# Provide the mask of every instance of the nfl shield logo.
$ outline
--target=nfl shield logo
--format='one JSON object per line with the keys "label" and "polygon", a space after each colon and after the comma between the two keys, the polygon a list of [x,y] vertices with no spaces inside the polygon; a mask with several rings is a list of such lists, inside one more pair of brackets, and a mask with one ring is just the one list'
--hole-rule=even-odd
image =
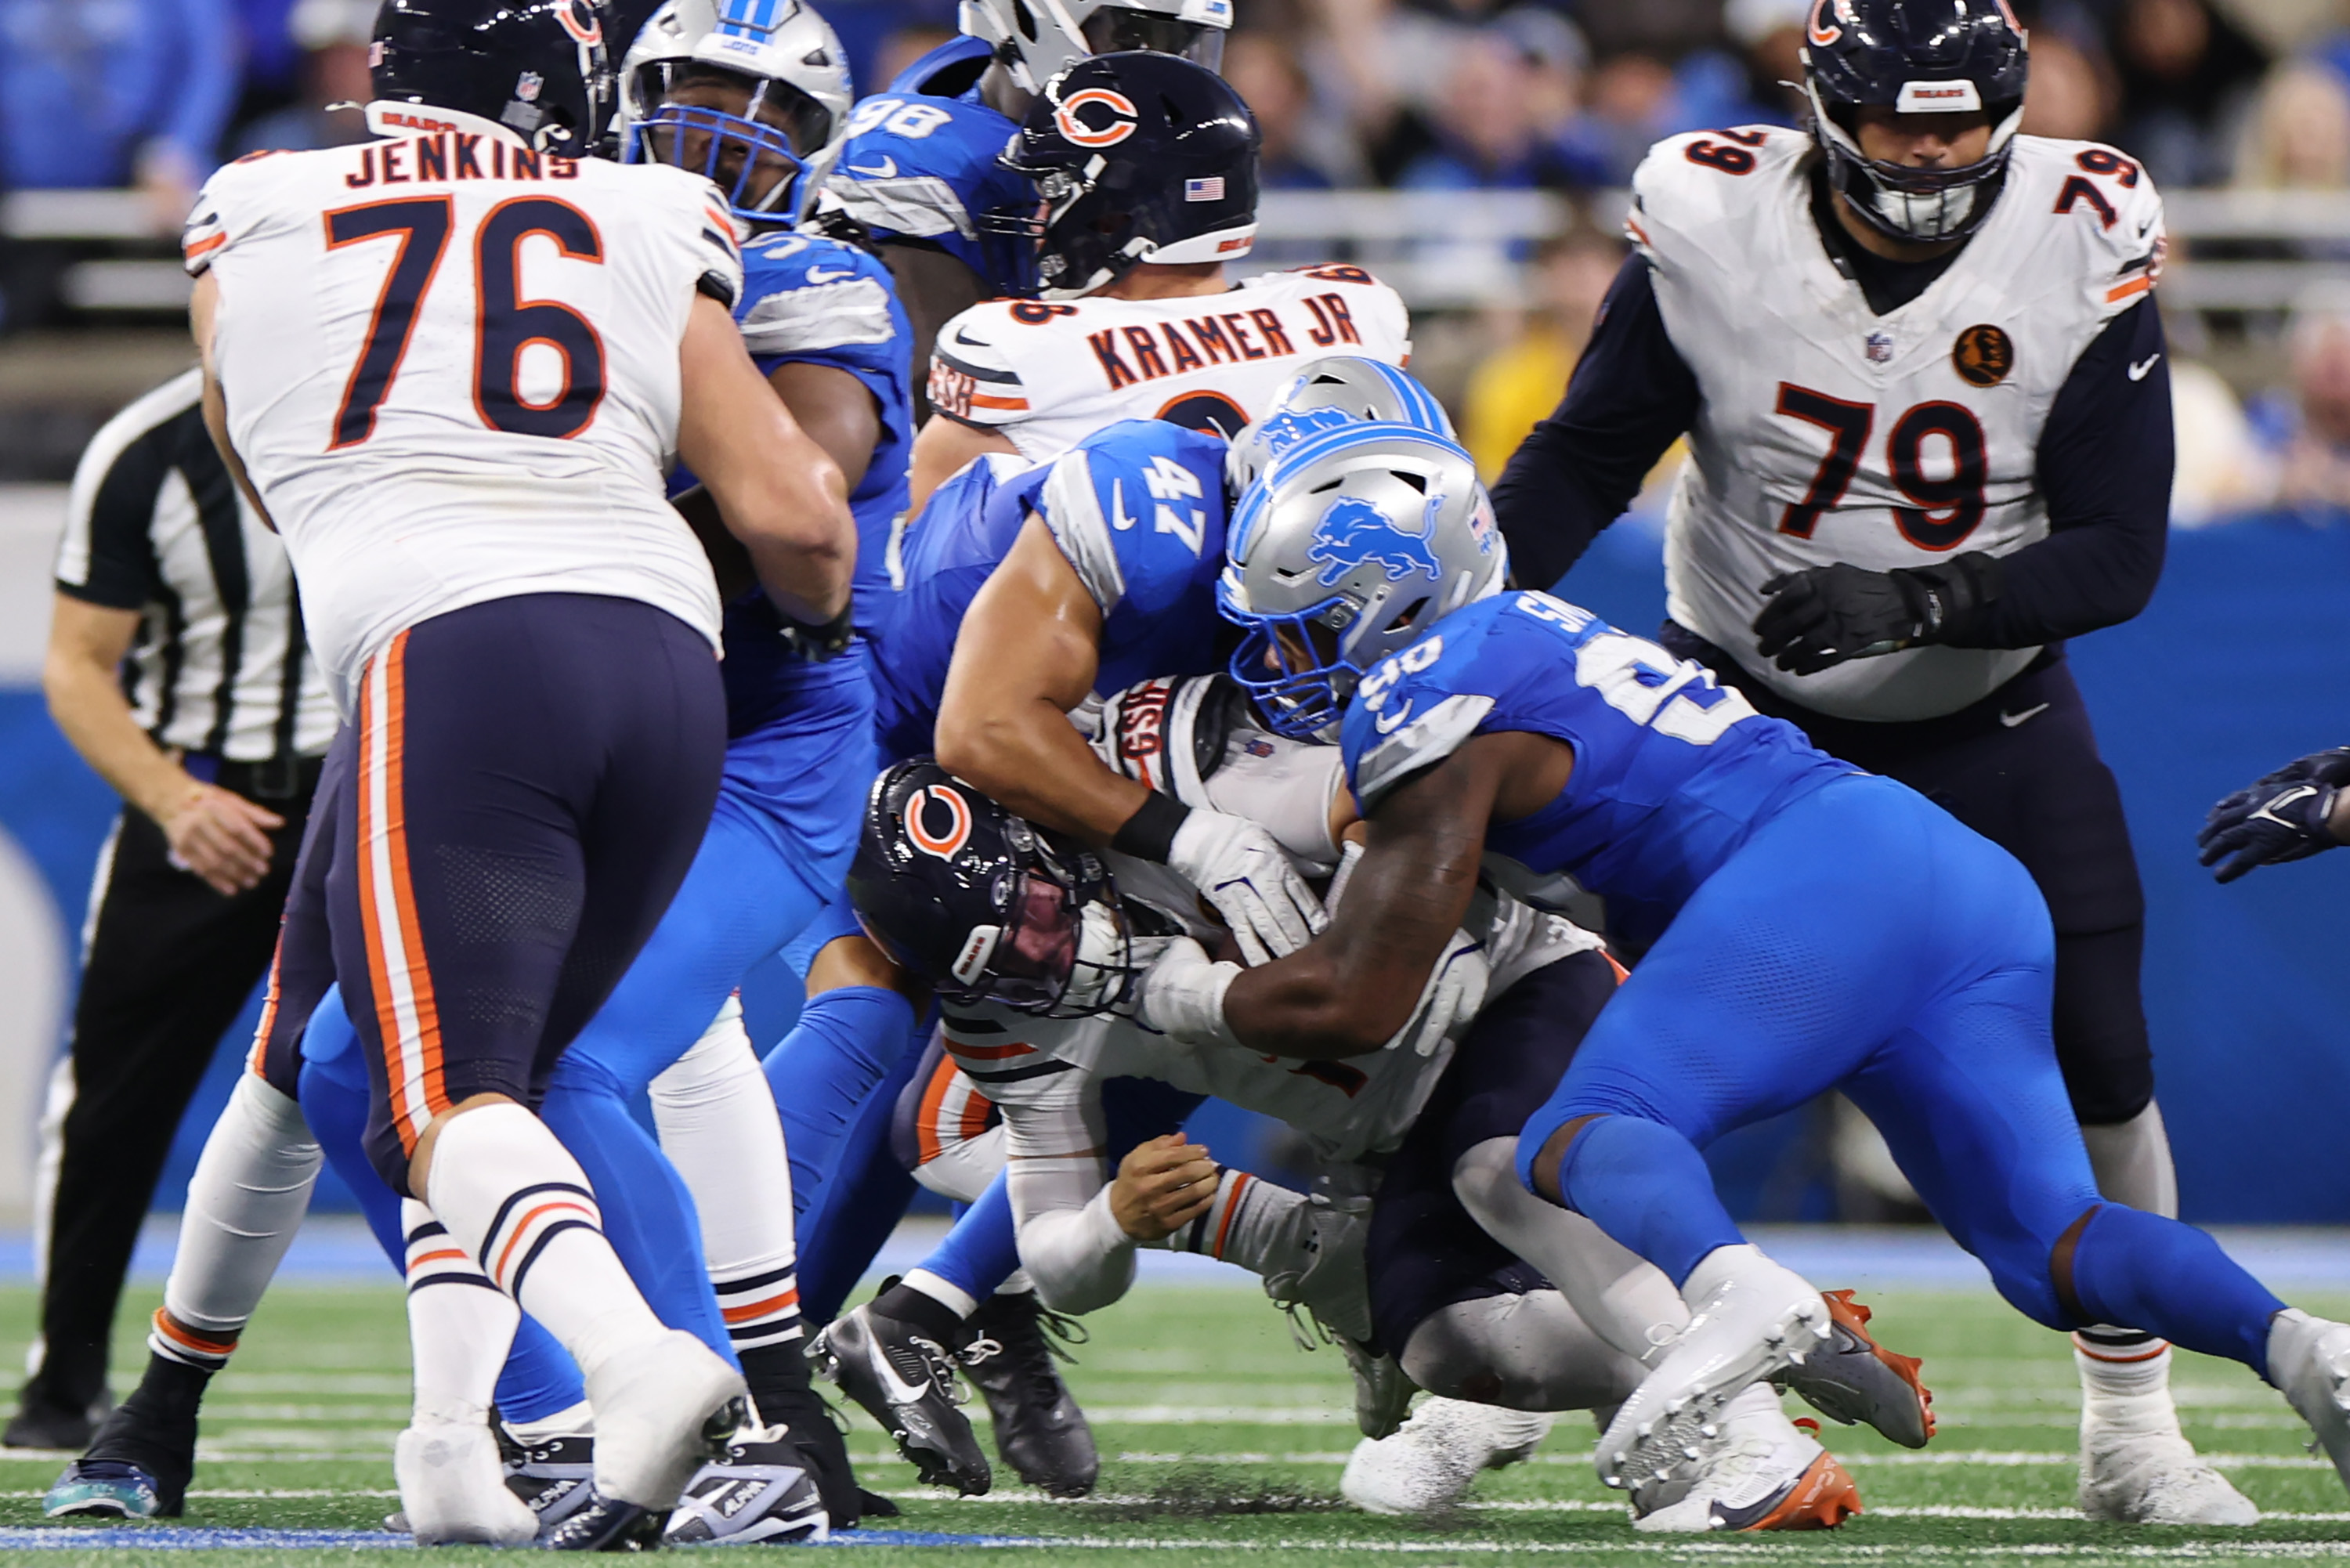
{"label": "nfl shield logo", "polygon": [[1223,176],[1186,179],[1184,198],[1187,202],[1219,202],[1225,198],[1225,181]]}
{"label": "nfl shield logo", "polygon": [[1869,334],[1865,341],[1865,353],[1869,363],[1881,365],[1889,362],[1894,353],[1894,341],[1890,335],[1881,331]]}
{"label": "nfl shield logo", "polygon": [[516,99],[525,103],[534,103],[540,95],[544,86],[544,78],[538,72],[525,71],[518,78],[514,95]]}

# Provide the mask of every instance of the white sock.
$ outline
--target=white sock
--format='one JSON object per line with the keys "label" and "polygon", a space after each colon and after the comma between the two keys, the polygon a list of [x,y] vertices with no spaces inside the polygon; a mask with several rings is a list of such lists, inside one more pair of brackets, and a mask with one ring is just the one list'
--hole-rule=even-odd
{"label": "white sock", "polygon": [[979,1303],[968,1292],[925,1269],[917,1267],[905,1274],[899,1283],[945,1306],[961,1319],[967,1321],[976,1311]]}
{"label": "white sock", "polygon": [[2178,1419],[2168,1387],[2172,1355],[2168,1342],[2133,1331],[2093,1325],[2073,1334],[2075,1362],[2083,1391],[2085,1419],[2092,1416],[2108,1423],[2176,1430]]}
{"label": "white sock", "polygon": [[1652,1366],[1690,1319],[1690,1307],[1662,1272],[1611,1239],[1588,1219],[1536,1198],[1516,1179],[1514,1138],[1499,1137],[1472,1146],[1454,1166],[1454,1191],[1483,1231],[1555,1284],[1582,1322],[1617,1351]]}
{"label": "white sock", "polygon": [[241,1075],[208,1137],[189,1187],[174,1262],[148,1340],[159,1355],[213,1372],[224,1366],[304,1219],[323,1156],[296,1103],[251,1073]]}
{"label": "white sock", "polygon": [[600,1231],[600,1213],[585,1173],[549,1129],[519,1104],[500,1103],[453,1115],[439,1131],[430,1167],[428,1201],[432,1211],[499,1288],[550,1331],[590,1380],[611,1356],[652,1344],[667,1332],[642,1298]]}
{"label": "white sock", "polygon": [[406,1244],[407,1303],[412,1352],[415,1424],[478,1424],[484,1421],[520,1318],[519,1309],[490,1280],[424,1204],[408,1199],[401,1203],[401,1224]]}
{"label": "white sock", "polygon": [[700,1220],[706,1264],[736,1353],[799,1339],[803,1333],[796,1275],[793,1200],[786,1146],[773,1095],[744,1028],[738,997],[730,997],[701,1040],[650,1084],[650,1096],[660,1142],[694,1200]]}
{"label": "white sock", "polygon": [[2175,1220],[2178,1215],[2178,1187],[2173,1159],[2159,1106],[2151,1101],[2137,1116],[2119,1124],[2082,1127],[2081,1131],[2099,1191],[2108,1200]]}
{"label": "white sock", "polygon": [[552,1414],[532,1421],[504,1423],[509,1434],[520,1444],[529,1447],[557,1438],[592,1435],[594,1429],[592,1409],[588,1403],[582,1400]]}
{"label": "white sock", "polygon": [[1262,1275],[1302,1271],[1309,1260],[1294,1255],[1298,1229],[1290,1223],[1291,1211],[1310,1201],[1306,1196],[1255,1177],[1250,1172],[1227,1167],[1220,1170],[1216,1193],[1205,1210],[1161,1241],[1148,1244],[1171,1251],[1194,1252],[1227,1262]]}

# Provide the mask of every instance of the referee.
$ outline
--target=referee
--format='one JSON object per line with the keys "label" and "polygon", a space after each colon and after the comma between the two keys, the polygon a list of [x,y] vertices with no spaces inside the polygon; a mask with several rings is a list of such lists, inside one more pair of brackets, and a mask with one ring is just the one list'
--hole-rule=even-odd
{"label": "referee", "polygon": [[20,1410],[0,1438],[9,1447],[79,1450],[105,1407],[109,1340],[127,1265],[176,1127],[220,1041],[266,971],[320,760],[337,726],[330,698],[306,643],[289,564],[282,545],[244,502],[202,424],[200,371],[193,369],[132,404],[99,431],[78,464],[56,569],[55,613],[43,676],[49,709],[67,738],[127,803],[99,857],[82,940],[83,969],[69,1055],[58,1064],[41,1131],[42,1320]]}

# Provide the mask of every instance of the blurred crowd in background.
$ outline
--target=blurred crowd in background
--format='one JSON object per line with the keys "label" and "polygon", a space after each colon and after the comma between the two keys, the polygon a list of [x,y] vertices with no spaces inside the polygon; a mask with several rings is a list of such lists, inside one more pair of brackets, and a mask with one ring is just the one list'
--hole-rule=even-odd
{"label": "blurred crowd in background", "polygon": [[[1799,59],[1807,0],[1241,0],[1223,69],[1261,118],[1268,190],[1549,191],[1566,198],[1575,215],[1564,233],[1524,256],[1515,307],[1472,312],[1433,333],[1421,369],[1454,406],[1480,461],[1496,471],[1525,428],[1554,404],[1624,247],[1604,214],[1651,142],[1683,130],[1800,120]],[[255,149],[322,146],[363,136],[358,114],[329,107],[367,97],[366,47],[374,0],[0,0],[0,189],[135,188],[161,232],[174,228],[196,186],[217,161]],[[2110,141],[2143,162],[2162,188],[2350,192],[2350,5],[2316,0],[2014,0],[2033,40],[2026,132]],[[2264,341],[2258,377],[2203,368],[2208,326],[2182,313],[2172,317],[2182,438],[2178,517],[2184,524],[2280,506],[2324,514],[2350,508],[2350,284],[2318,287],[2250,328]],[[849,51],[859,92],[875,90],[953,29],[953,0],[820,0]],[[2350,215],[2339,239],[2302,240],[2296,258],[2350,260]],[[34,326],[20,297],[0,331]]]}

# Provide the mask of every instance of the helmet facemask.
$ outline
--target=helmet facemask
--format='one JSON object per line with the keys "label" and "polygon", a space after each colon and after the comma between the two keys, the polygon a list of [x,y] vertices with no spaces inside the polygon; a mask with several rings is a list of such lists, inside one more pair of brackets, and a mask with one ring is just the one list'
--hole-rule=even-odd
{"label": "helmet facemask", "polygon": [[1957,167],[1920,167],[1871,160],[1860,148],[1854,109],[1824,103],[1815,82],[1806,82],[1805,92],[1811,107],[1813,136],[1825,156],[1830,184],[1862,221],[1887,237],[1905,243],[1939,244],[1964,238],[1988,219],[2001,190],[2022,110],[2022,103],[1992,106],[1991,137],[1984,158]]}
{"label": "helmet facemask", "polygon": [[[757,78],[694,61],[654,60],[639,68],[630,96],[650,108],[628,128],[623,161],[667,163],[700,173],[720,188],[733,214],[749,224],[770,226],[793,223],[814,189],[811,168],[833,140],[834,115],[807,93],[783,80]],[[675,101],[678,94],[747,96],[740,112],[710,105]]]}
{"label": "helmet facemask", "polygon": [[940,994],[964,1003],[992,1002],[1045,1018],[1080,1018],[1111,1012],[1129,998],[1146,964],[1136,960],[1133,927],[1107,871],[1088,855],[1073,864],[1024,822],[1007,820],[1007,837],[1023,860],[1022,868],[1000,875],[992,895],[1002,923],[974,928],[951,976],[939,980]]}

